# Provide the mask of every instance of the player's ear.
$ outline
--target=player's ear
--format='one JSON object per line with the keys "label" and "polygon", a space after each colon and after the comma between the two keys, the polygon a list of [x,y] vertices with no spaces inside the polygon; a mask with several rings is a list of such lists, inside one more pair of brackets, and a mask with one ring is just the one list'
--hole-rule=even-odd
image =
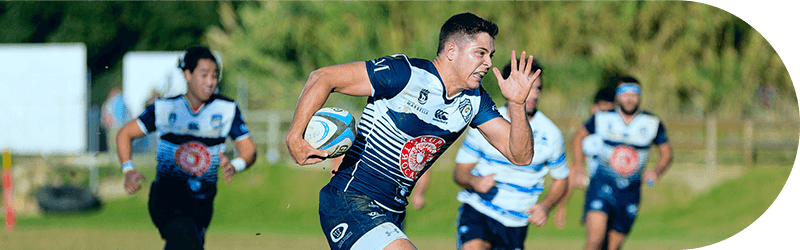
{"label": "player's ear", "polygon": [[452,39],[445,44],[445,49],[444,53],[447,59],[450,61],[454,60],[455,56],[457,53],[457,47],[454,41]]}
{"label": "player's ear", "polygon": [[188,69],[183,69],[183,74],[187,83],[190,82],[191,78],[191,71]]}

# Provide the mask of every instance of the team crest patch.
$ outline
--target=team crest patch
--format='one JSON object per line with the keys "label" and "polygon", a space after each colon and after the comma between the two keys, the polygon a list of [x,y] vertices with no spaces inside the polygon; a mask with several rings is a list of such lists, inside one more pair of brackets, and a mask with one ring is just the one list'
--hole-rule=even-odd
{"label": "team crest patch", "polygon": [[619,145],[614,148],[609,161],[610,166],[619,174],[624,177],[628,177],[638,170],[639,164],[639,157],[636,151],[633,147],[626,145]]}
{"label": "team crest patch", "polygon": [[472,114],[472,108],[471,101],[468,99],[463,99],[460,103],[458,107],[458,109],[463,118],[465,122],[468,122]]}
{"label": "team crest patch", "polygon": [[402,173],[407,177],[412,179],[416,179],[419,173],[429,161],[433,159],[437,153],[445,143],[444,139],[434,136],[421,136],[412,139],[405,143],[401,151],[400,158],[400,168]]}
{"label": "team crest patch", "polygon": [[209,149],[202,143],[195,141],[190,141],[179,146],[175,153],[175,161],[178,166],[186,172],[195,176],[201,176],[210,168],[211,162],[211,155]]}
{"label": "team crest patch", "polygon": [[211,116],[211,119],[210,124],[212,128],[218,128],[222,126],[222,116],[218,114],[215,114]]}
{"label": "team crest patch", "polygon": [[425,89],[422,89],[419,93],[418,102],[423,105],[426,104],[426,103],[428,99],[429,90]]}

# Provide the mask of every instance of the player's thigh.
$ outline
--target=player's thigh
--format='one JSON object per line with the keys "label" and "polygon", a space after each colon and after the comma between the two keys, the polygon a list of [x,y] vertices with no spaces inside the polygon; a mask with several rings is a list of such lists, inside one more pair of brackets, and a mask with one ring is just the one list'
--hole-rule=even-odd
{"label": "player's thigh", "polygon": [[460,250],[487,250],[491,249],[491,245],[488,241],[481,239],[473,239],[461,244]]}
{"label": "player's thigh", "polygon": [[625,234],[612,229],[613,230],[609,230],[608,235],[607,241],[609,250],[614,250],[621,249],[621,247],[625,240],[627,235]]}
{"label": "player's thigh", "polygon": [[402,215],[389,212],[374,204],[371,199],[365,196],[342,192],[328,184],[320,192],[320,198],[319,211],[321,227],[328,241],[329,247],[336,250],[355,249],[382,249],[399,239],[407,239],[406,235],[396,226],[402,222]]}
{"label": "player's thigh", "polygon": [[586,213],[585,225],[587,233],[587,237],[591,239],[601,239],[605,238],[606,229],[607,229],[608,216],[605,212],[596,210],[591,210]]}

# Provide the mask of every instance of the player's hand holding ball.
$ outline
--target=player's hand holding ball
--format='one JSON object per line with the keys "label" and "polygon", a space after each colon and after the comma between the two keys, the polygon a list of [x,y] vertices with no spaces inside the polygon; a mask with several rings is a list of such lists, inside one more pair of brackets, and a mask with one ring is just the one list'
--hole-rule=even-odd
{"label": "player's hand holding ball", "polygon": [[304,132],[303,138],[312,148],[326,152],[326,154],[320,156],[327,158],[335,158],[345,153],[351,147],[355,137],[355,119],[348,111],[338,108],[322,108],[313,115]]}

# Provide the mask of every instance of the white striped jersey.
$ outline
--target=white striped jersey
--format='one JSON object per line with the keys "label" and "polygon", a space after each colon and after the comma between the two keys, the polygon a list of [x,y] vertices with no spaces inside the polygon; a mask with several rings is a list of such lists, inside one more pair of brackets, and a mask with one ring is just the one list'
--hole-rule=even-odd
{"label": "white striped jersey", "polygon": [[600,163],[599,153],[602,148],[603,144],[603,139],[600,135],[596,134],[590,134],[583,139],[582,145],[582,149],[585,156],[585,160],[588,170],[588,176],[590,177],[594,175]]}
{"label": "white striped jersey", "polygon": [[238,141],[249,137],[248,129],[235,102],[219,95],[212,95],[208,101],[196,112],[192,112],[188,101],[183,95],[166,99],[157,99],[153,105],[149,105],[138,118],[137,122],[140,128],[145,133],[159,132],[159,139],[157,145],[157,174],[166,175],[183,179],[194,179],[213,183],[217,182],[217,166],[219,162],[219,152],[224,151],[226,136]]}
{"label": "white striped jersey", "polygon": [[352,147],[346,154],[337,173],[329,183],[345,192],[354,192],[368,196],[385,209],[394,212],[403,212],[408,203],[407,198],[417,180],[450,145],[454,143],[468,125],[474,127],[499,116],[494,103],[482,87],[477,89],[463,91],[450,98],[446,96],[444,84],[431,61],[422,59],[411,59],[403,55],[392,55],[365,62],[371,85],[372,91],[357,127],[357,135]]}
{"label": "white striped jersey", "polygon": [[[553,179],[563,179],[568,177],[569,171],[566,161],[563,136],[558,127],[541,112],[537,110],[530,122],[534,139],[534,156],[530,165],[524,166],[516,166],[508,160],[475,129],[470,129],[456,157],[456,163],[477,163],[471,173],[476,176],[485,176],[494,173],[495,186],[488,192],[484,194],[471,190],[463,190],[458,193],[457,198],[460,202],[468,204],[480,212],[494,219],[508,227],[522,227],[528,224],[526,211],[536,203],[544,187],[546,174],[550,174]],[[509,120],[506,107],[502,107],[498,110],[504,118]]]}
{"label": "white striped jersey", "polygon": [[597,152],[597,157],[599,165],[593,178],[602,178],[617,184],[617,188],[624,189],[632,185],[637,186],[641,184],[641,176],[649,155],[649,148],[653,145],[659,145],[667,142],[666,129],[658,117],[646,111],[638,111],[630,123],[626,125],[618,109],[597,113],[586,122],[585,127],[589,133],[599,135],[602,139],[602,145]]}

